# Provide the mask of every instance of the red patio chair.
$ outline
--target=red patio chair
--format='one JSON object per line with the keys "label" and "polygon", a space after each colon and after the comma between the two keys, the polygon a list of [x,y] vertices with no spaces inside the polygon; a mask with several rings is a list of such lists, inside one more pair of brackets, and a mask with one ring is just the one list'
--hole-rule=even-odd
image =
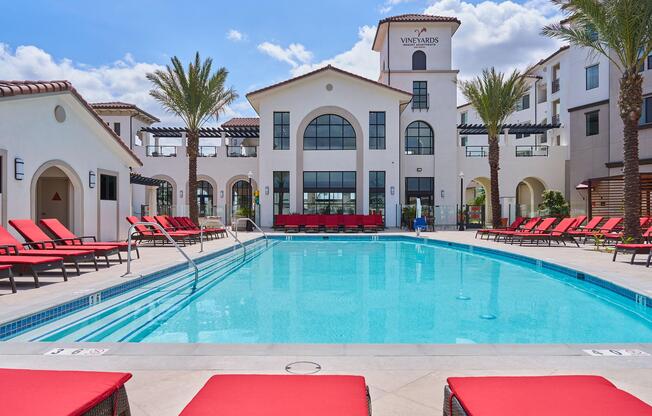
{"label": "red patio chair", "polygon": [[356,232],[360,231],[361,224],[359,223],[362,222],[358,220],[358,216],[356,215],[350,214],[352,215],[343,215],[344,229],[345,232]]}
{"label": "red patio chair", "polygon": [[320,227],[319,223],[319,219],[320,215],[311,214],[303,216],[305,217],[305,223],[304,228],[305,232],[319,232]]}
{"label": "red patio chair", "polygon": [[284,229],[285,224],[287,215],[283,214],[278,214],[274,216],[274,229]]}
{"label": "red patio chair", "polygon": [[487,235],[488,235],[487,239],[493,235],[494,237],[494,241],[498,241],[501,236],[507,236],[516,232],[533,232],[538,223],[542,220],[539,216],[526,221],[528,222],[521,228],[516,230],[500,229],[495,229],[487,230]]}
{"label": "red patio chair", "polygon": [[33,276],[36,288],[40,287],[38,272],[45,271],[55,269],[61,269],[64,281],[67,281],[67,275],[62,257],[52,256],[35,256],[13,255],[0,255],[0,265],[7,265],[12,267],[12,269],[16,270],[20,273],[24,273],[29,272]]}
{"label": "red patio chair", "polygon": [[299,214],[291,214],[287,216],[285,225],[284,226],[284,230],[286,233],[293,232],[295,233],[300,231],[300,223],[301,219]]}
{"label": "red patio chair", "polygon": [[[184,230],[196,231],[200,231],[202,229],[198,225],[193,222],[189,217],[176,217],[180,220]],[[226,236],[226,232],[225,228],[219,227],[205,227],[203,232],[208,234],[215,235],[221,238]]]}
{"label": "red patio chair", "polygon": [[373,216],[375,220],[375,224],[378,230],[381,230],[385,228],[385,226],[382,214],[375,213],[377,214],[373,214]]}
{"label": "red patio chair", "polygon": [[181,412],[180,416],[263,416],[370,416],[370,401],[364,377],[359,376],[337,375],[214,375],[209,380]]}
{"label": "red patio chair", "polygon": [[157,223],[163,227],[167,233],[174,232],[178,234],[184,234],[188,235],[190,239],[199,240],[199,232],[195,230],[178,230],[171,225],[164,216],[153,217],[151,216],[143,216],[141,220],[152,223]]}
{"label": "red patio chair", "polygon": [[363,232],[369,232],[376,233],[378,229],[376,223],[376,219],[371,215],[363,215],[362,218],[362,222]]}
{"label": "red patio chair", "polygon": [[582,237],[584,232],[596,230],[604,218],[605,217],[599,216],[595,216],[589,220],[585,227],[576,226],[574,230],[570,230],[569,233],[570,234],[577,237]]}
{"label": "red patio chair", "polygon": [[[158,242],[162,242],[162,246],[168,243],[167,237],[159,230],[154,227],[151,228],[146,225],[134,225],[140,222],[141,222],[136,216],[129,216],[125,218],[130,224],[135,226],[134,231],[131,236],[134,241],[143,241],[152,242],[155,247]],[[175,242],[180,243],[185,246],[187,242],[191,244],[192,240],[187,233],[170,231],[168,234]]]}
{"label": "red patio chair", "polygon": [[527,236],[533,234],[547,233],[550,228],[556,222],[557,218],[550,217],[542,220],[536,227],[536,228],[530,231],[506,231],[500,234],[496,237],[496,241],[500,241],[501,236],[505,242],[511,242],[515,235]]}
{"label": "red patio chair", "polygon": [[[79,237],[74,234],[57,219],[54,218],[50,219],[44,219],[40,220],[40,224],[56,237],[56,238],[64,241],[62,245],[82,245],[105,246],[112,246],[117,245],[120,251],[126,252],[128,248],[127,242],[98,242],[95,236],[87,236]],[[137,257],[140,258],[137,244],[133,244],[131,249],[136,251]],[[92,240],[88,242],[83,240]]]}
{"label": "red patio chair", "polygon": [[[550,231],[540,231],[538,226],[537,228],[537,232],[517,232],[511,235],[510,240],[512,244],[516,241],[519,241],[521,246],[525,241],[534,242],[538,245],[540,241],[547,242],[550,247],[552,241],[561,242],[566,245],[565,241],[568,240],[574,243],[579,247],[579,243],[571,236],[567,234],[567,232],[573,224],[576,224],[576,218],[564,218]],[[541,223],[543,224],[550,219],[546,219]]]}
{"label": "red patio chair", "polygon": [[622,221],[622,217],[614,217],[608,219],[599,229],[591,231],[583,231],[580,236],[584,238],[583,243],[585,244],[590,237],[594,239],[598,236],[605,236],[613,233],[613,231]]}
{"label": "red patio chair", "polygon": [[493,231],[501,230],[514,231],[518,230],[521,225],[525,222],[526,218],[524,217],[516,217],[516,218],[512,223],[511,225],[504,229],[480,229],[476,231],[475,239],[479,236],[482,238],[485,235],[489,235]]}
{"label": "red patio chair", "polygon": [[324,230],[327,232],[339,232],[340,227],[339,224],[338,219],[338,215],[332,214],[330,215],[326,215],[324,221],[325,221]]}
{"label": "red patio chair", "polygon": [[32,370],[18,369],[0,369],[0,388],[1,414],[6,415],[37,416],[46,415],[67,415],[72,416],[101,415],[126,416],[130,414],[129,405],[124,385],[132,376],[128,373],[73,371]]}
{"label": "red patio chair", "polygon": [[8,222],[26,240],[25,244],[38,249],[67,250],[92,250],[96,256],[105,258],[107,267],[110,267],[109,256],[116,255],[121,262],[121,258],[118,246],[114,245],[70,244],[74,241],[67,239],[52,239],[30,219],[14,219]]}
{"label": "red patio chair", "polygon": [[[623,237],[623,231],[617,232],[612,232],[602,235],[602,237],[606,243],[616,242],[620,242]],[[641,228],[644,228],[649,221],[647,217],[641,217],[639,223]],[[652,228],[645,230],[642,236],[646,241],[649,236]]]}
{"label": "red patio chair", "polygon": [[574,416],[625,415],[652,416],[652,407],[630,394],[619,389],[603,377],[595,376],[562,376],[482,377],[452,377],[447,380],[448,385],[445,387],[444,416],[469,416],[473,415],[492,416]]}
{"label": "red patio chair", "polygon": [[580,215],[575,218],[576,220],[574,224],[572,225],[571,229],[574,230],[580,227],[582,227],[581,226],[587,218],[587,216],[585,215]]}

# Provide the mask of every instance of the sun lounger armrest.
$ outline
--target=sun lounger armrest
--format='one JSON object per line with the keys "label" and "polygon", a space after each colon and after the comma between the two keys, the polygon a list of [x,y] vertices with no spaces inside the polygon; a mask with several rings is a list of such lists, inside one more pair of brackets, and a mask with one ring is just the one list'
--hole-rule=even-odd
{"label": "sun lounger armrest", "polygon": [[42,249],[52,248],[56,247],[55,240],[50,240],[46,241],[38,241],[26,242],[22,244],[25,245],[35,248],[40,249]]}
{"label": "sun lounger armrest", "polygon": [[83,237],[78,237],[77,239],[83,242],[84,239],[89,239],[93,241],[94,242],[98,241],[97,240],[95,236],[81,236]]}
{"label": "sun lounger armrest", "polygon": [[5,252],[10,255],[11,255],[13,251],[13,254],[19,254],[19,251],[17,246],[13,245],[0,245],[0,253],[5,253]]}
{"label": "sun lounger armrest", "polygon": [[80,238],[76,237],[75,238],[71,238],[55,239],[51,240],[56,244],[57,243],[65,243],[72,242],[73,244],[78,242],[80,243],[82,242]]}

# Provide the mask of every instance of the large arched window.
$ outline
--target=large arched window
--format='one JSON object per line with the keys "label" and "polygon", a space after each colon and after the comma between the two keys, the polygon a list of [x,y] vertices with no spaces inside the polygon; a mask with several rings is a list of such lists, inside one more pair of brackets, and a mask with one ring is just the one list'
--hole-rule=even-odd
{"label": "large arched window", "polygon": [[412,155],[433,155],[433,146],[434,138],[432,129],[428,124],[422,121],[415,121],[408,125],[406,130],[405,143],[405,154]]}
{"label": "large arched window", "polygon": [[213,214],[213,186],[209,182],[204,180],[197,181],[197,202],[199,210],[199,217],[205,217]]}
{"label": "large arched window", "polygon": [[233,184],[232,189],[232,204],[233,214],[239,217],[247,217],[251,218],[252,214],[251,210],[252,206],[252,191],[251,186],[248,181],[240,180]]}
{"label": "large arched window", "polygon": [[352,126],[347,120],[340,116],[332,114],[326,114],[313,119],[306,128],[304,134],[304,150],[356,150],[356,135]]}
{"label": "large arched window", "polygon": [[426,53],[420,50],[418,50],[413,53],[412,58],[412,70],[426,70]]}
{"label": "large arched window", "polygon": [[162,181],[162,183],[158,186],[157,191],[157,211],[159,215],[174,215],[172,208],[173,206],[173,187],[171,183],[167,181]]}

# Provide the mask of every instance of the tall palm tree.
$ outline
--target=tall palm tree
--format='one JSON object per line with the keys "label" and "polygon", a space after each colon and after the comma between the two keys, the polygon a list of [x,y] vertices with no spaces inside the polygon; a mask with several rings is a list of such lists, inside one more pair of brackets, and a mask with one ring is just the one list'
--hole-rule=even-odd
{"label": "tall palm tree", "polygon": [[493,226],[499,228],[501,217],[498,170],[499,172],[499,135],[506,120],[515,110],[517,103],[527,92],[529,88],[522,74],[516,70],[507,77],[503,73],[496,71],[493,67],[489,69],[484,69],[481,75],[469,81],[461,81],[460,87],[463,94],[475,109],[485,125],[487,130],[489,147],[488,158],[490,169],[490,190],[491,196],[490,200]]}
{"label": "tall palm tree", "polygon": [[569,15],[569,19],[561,23],[549,25],[543,28],[543,34],[566,41],[572,44],[588,48],[598,54],[604,55],[621,73],[618,104],[620,116],[624,125],[623,133],[624,217],[624,237],[640,241],[641,233],[639,220],[641,207],[639,160],[638,124],[642,109],[642,77],[638,70],[648,55],[652,52],[652,0],[551,0]]}
{"label": "tall palm tree", "polygon": [[186,126],[188,161],[188,170],[189,190],[188,194],[189,206],[189,213],[192,220],[198,223],[198,205],[196,200],[197,190],[197,159],[199,151],[199,136],[200,128],[213,117],[217,118],[223,111],[225,107],[237,99],[237,95],[232,88],[225,89],[225,82],[229,72],[223,67],[212,73],[212,59],[208,58],[202,62],[197,51],[194,61],[189,63],[186,71],[178,57],[174,56],[171,60],[171,65],[167,65],[165,70],[158,70],[145,76],[153,83],[154,87],[150,93],[167,111],[181,118]]}

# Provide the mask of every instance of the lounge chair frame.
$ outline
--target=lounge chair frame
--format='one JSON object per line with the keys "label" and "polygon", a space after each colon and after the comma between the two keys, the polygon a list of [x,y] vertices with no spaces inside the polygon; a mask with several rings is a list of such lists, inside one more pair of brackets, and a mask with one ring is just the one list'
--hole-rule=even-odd
{"label": "lounge chair frame", "polygon": [[[57,260],[55,261],[47,262],[36,264],[26,264],[20,263],[12,264],[12,269],[16,269],[17,274],[21,276],[27,272],[29,272],[33,277],[35,285],[35,289],[40,287],[39,275],[37,273],[54,269],[61,269],[63,278],[64,281],[68,281],[68,278],[65,266],[63,260]],[[1,249],[7,246],[0,246],[0,250]],[[15,283],[12,287],[15,288]],[[13,281],[13,278],[9,279]]]}
{"label": "lounge chair frame", "polygon": [[8,279],[10,283],[12,291],[12,293],[16,293],[18,291],[17,290],[12,270],[12,266],[8,265],[3,265],[9,267],[1,267],[0,270],[0,279]]}

